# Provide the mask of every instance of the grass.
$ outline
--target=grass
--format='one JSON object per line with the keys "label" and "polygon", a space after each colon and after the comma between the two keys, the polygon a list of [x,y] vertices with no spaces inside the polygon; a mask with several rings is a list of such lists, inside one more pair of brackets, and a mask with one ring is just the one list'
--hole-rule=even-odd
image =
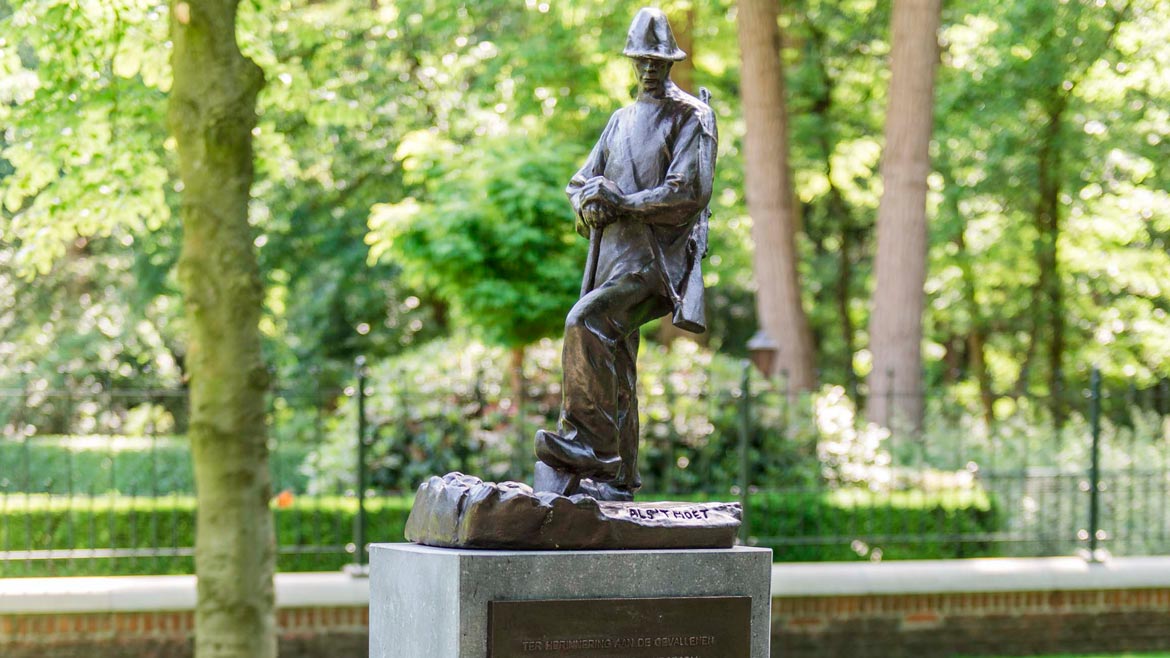
{"label": "grass", "polygon": [[[1045,656],[1039,658],[1170,658],[1170,653],[1126,653],[1122,654],[1064,654]],[[998,657],[986,657],[989,658],[1000,658]]]}

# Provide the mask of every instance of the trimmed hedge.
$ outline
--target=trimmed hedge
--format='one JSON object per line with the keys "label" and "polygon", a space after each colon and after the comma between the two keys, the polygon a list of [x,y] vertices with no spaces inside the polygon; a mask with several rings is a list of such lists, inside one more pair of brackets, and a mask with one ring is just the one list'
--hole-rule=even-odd
{"label": "trimmed hedge", "polygon": [[[993,498],[981,489],[927,492],[917,491],[875,492],[862,489],[821,490],[789,490],[762,490],[751,495],[747,517],[751,544],[772,549],[774,562],[839,561],[869,561],[877,559],[943,559],[999,556],[1001,552],[992,535],[1003,531],[1004,517]],[[686,501],[739,500],[734,495],[695,494],[691,495],[672,495],[669,499]]]}
{"label": "trimmed hedge", "polygon": [[877,493],[858,488],[833,491],[802,491],[764,492],[753,495],[748,519],[751,535],[758,545],[772,547],[777,562],[870,560],[879,559],[937,559],[997,556],[998,548],[991,538],[1003,528],[1003,514],[983,490],[962,490],[932,493],[917,491]]}
{"label": "trimmed hedge", "polygon": [[[879,548],[883,559],[951,558],[995,555],[995,546],[985,538],[1000,529],[1001,517],[992,501],[982,492],[876,494],[848,491],[762,492],[752,496],[748,517],[754,543],[773,548],[775,561],[871,560]],[[0,576],[155,574],[191,573],[194,567],[189,548],[194,545],[195,502],[193,497],[127,498],[108,496],[77,498],[11,495],[0,497],[0,552],[34,550],[140,549],[144,555],[87,559],[17,560],[0,561]],[[335,571],[353,560],[345,547],[352,542],[357,503],[352,497],[301,497],[286,506],[273,505],[279,547],[279,571]],[[408,496],[391,496],[367,500],[368,542],[401,542],[412,499]],[[670,496],[677,500],[733,499],[724,495]],[[146,553],[157,547],[156,556]]]}
{"label": "trimmed hedge", "polygon": [[[165,574],[193,573],[193,559],[190,554],[195,532],[195,501],[194,497],[138,498],[133,499],[110,497],[78,498],[13,495],[0,498],[0,551],[87,551],[91,549],[137,549],[143,554],[134,556],[41,560],[0,560],[0,577],[34,576]],[[352,553],[345,552],[352,542],[357,499],[336,497],[296,498],[289,507],[273,506],[278,546],[277,568],[281,571],[331,571],[353,561]],[[367,540],[377,542],[403,541],[404,529],[412,498],[388,497],[367,500]]]}

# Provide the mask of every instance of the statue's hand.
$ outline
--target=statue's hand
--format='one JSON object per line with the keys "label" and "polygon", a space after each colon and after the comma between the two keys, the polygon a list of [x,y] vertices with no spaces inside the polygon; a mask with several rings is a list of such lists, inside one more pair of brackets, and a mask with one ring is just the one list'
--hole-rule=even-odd
{"label": "statue's hand", "polygon": [[626,198],[617,185],[611,180],[602,176],[598,176],[588,180],[582,188],[580,194],[580,199],[584,208],[592,202],[597,202],[614,209],[622,209],[626,204]]}
{"label": "statue's hand", "polygon": [[603,228],[609,224],[616,220],[616,213],[613,208],[597,200],[592,200],[585,203],[582,209],[582,218],[585,224],[591,228]]}

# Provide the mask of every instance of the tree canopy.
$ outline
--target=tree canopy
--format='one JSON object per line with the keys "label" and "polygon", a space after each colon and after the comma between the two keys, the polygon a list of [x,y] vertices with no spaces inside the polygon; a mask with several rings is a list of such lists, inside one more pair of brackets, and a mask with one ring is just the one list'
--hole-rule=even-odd
{"label": "tree canopy", "polygon": [[[473,331],[506,344],[556,334],[586,251],[558,190],[613,110],[628,101],[633,79],[620,52],[636,2],[385,0],[363,3],[257,0],[240,6],[240,48],[266,72],[255,131],[256,179],[250,210],[265,288],[263,327],[266,357],[283,381],[297,382],[311,368],[340,383],[356,354],[388,358],[434,336]],[[1069,385],[1092,363],[1114,379],[1145,383],[1170,376],[1170,255],[1170,187],[1165,169],[1170,123],[1170,7],[1156,0],[1018,0],[993,4],[966,0],[944,3],[928,201],[929,249],[923,347],[927,386],[966,386],[973,402]],[[0,8],[0,375],[3,386],[123,381],[179,384],[188,348],[174,270],[179,248],[177,159],[164,120],[169,81],[168,5],[152,0],[4,0]],[[797,0],[781,12],[794,187],[802,220],[797,236],[798,266],[821,381],[854,386],[869,372],[868,321],[890,42],[888,4],[869,0]],[[722,134],[709,265],[711,348],[739,355],[756,327],[750,225],[743,192],[743,133],[735,3],[725,0],[672,0],[663,7],[691,31],[695,84],[711,88]]]}

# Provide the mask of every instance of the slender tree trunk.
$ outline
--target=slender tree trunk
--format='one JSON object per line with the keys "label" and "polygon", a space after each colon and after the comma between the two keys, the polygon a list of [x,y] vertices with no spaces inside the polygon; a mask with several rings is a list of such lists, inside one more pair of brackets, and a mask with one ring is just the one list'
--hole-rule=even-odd
{"label": "slender tree trunk", "polygon": [[995,421],[994,408],[995,398],[990,377],[990,372],[986,363],[986,333],[976,327],[968,337],[968,350],[970,367],[976,375],[979,386],[981,403],[985,421],[989,426]]}
{"label": "slender tree trunk", "polygon": [[965,354],[965,341],[956,335],[952,334],[945,339],[943,346],[944,352],[942,360],[944,368],[942,375],[942,382],[946,385],[950,385],[955,383],[961,378],[961,366],[963,358]]}
{"label": "slender tree trunk", "polygon": [[1075,88],[1094,63],[1111,48],[1119,30],[1130,13],[1133,4],[1132,0],[1113,11],[1113,21],[1097,55],[1081,58],[1079,63],[1062,71],[1059,84],[1048,88],[1043,100],[1046,111],[1046,120],[1037,154],[1038,189],[1033,218],[1038,234],[1034,251],[1039,272],[1032,290],[1032,330],[1014,390],[1017,397],[1027,392],[1031,370],[1039,344],[1043,341],[1045,324],[1051,327],[1051,340],[1047,342],[1048,380],[1050,407],[1055,425],[1059,428],[1064,420],[1064,406],[1059,399],[1063,388],[1063,368],[1065,333],[1065,320],[1063,308],[1063,290],[1059,268],[1060,207],[1061,172],[1063,164],[1061,137],[1064,125],[1064,116]]}
{"label": "slender tree trunk", "polygon": [[671,78],[681,88],[691,94],[697,95],[697,90],[694,84],[694,60],[695,56],[693,35],[696,22],[696,10],[694,2],[687,1],[683,3],[677,3],[675,7],[667,11],[678,46],[688,55],[686,59],[675,64],[671,71]]}
{"label": "slender tree trunk", "polygon": [[[1048,347],[1048,378],[1050,405],[1055,421],[1059,426],[1061,411],[1056,399],[1063,357],[1063,343],[1064,323],[1057,247],[1060,233],[1059,214],[1059,188],[1060,147],[1058,143],[1062,127],[1062,116],[1068,100],[1061,89],[1051,89],[1049,93],[1047,120],[1036,154],[1038,184],[1036,203],[1033,210],[1033,224],[1037,234],[1034,251],[1038,274],[1031,292],[1032,303],[1031,326],[1029,340],[1015,387],[1016,395],[1025,395],[1028,389],[1031,369],[1040,345],[1046,343]],[[1046,336],[1050,328],[1051,336]]]}
{"label": "slender tree trunk", "polygon": [[[837,218],[840,225],[840,244],[838,254],[838,273],[836,287],[838,311],[844,348],[842,368],[846,375],[846,389],[855,397],[857,390],[857,379],[853,364],[854,355],[856,351],[855,342],[855,330],[851,313],[852,291],[851,293],[853,248],[851,215],[843,201],[839,203],[831,203],[830,207],[839,209],[832,215]],[[840,194],[831,184],[830,194],[840,200]]]}
{"label": "slender tree trunk", "polygon": [[846,376],[846,388],[852,398],[856,398],[858,381],[853,365],[854,355],[856,351],[856,332],[851,313],[853,268],[854,258],[854,222],[849,205],[834,181],[833,163],[832,158],[835,147],[835,138],[831,131],[832,122],[833,96],[836,83],[826,66],[822,55],[828,47],[827,35],[810,21],[806,14],[796,18],[808,23],[808,41],[811,48],[810,56],[819,75],[821,83],[812,99],[810,111],[818,120],[820,127],[815,133],[823,162],[823,172],[828,185],[825,203],[829,221],[838,228],[839,247],[836,252],[838,267],[835,285],[836,303],[844,349],[841,367]]}
{"label": "slender tree trunk", "polygon": [[890,90],[885,132],[885,145],[881,170],[884,188],[877,220],[876,286],[870,323],[870,347],[873,357],[873,369],[869,377],[868,420],[887,427],[896,422],[915,428],[921,425],[924,410],[921,347],[927,253],[926,195],[930,165],[929,146],[933,123],[934,78],[938,57],[938,32],[942,0],[894,0]]}
{"label": "slender tree trunk", "polygon": [[[1067,97],[1059,90],[1053,90],[1053,100],[1049,105],[1048,121],[1038,153],[1038,196],[1034,216],[1035,226],[1039,236],[1036,245],[1036,258],[1039,269],[1038,288],[1043,302],[1034,317],[1043,317],[1051,332],[1048,348],[1048,385],[1049,405],[1055,427],[1062,427],[1064,410],[1061,402],[1064,342],[1064,320],[1062,287],[1060,278],[1058,245],[1060,232],[1059,176],[1061,151],[1059,143]],[[1038,342],[1043,327],[1034,324],[1033,342]]]}
{"label": "slender tree trunk", "polygon": [[173,81],[168,120],[178,148],[179,173],[183,184],[181,215],[184,233],[179,268],[190,341],[187,359],[191,416],[190,429],[198,498],[198,520],[195,561],[198,580],[195,653],[197,658],[273,658],[276,654],[273,584],[274,544],[264,398],[269,378],[261,356],[258,324],[263,293],[247,212],[253,175],[252,129],[256,123],[255,102],[264,80],[260,69],[240,53],[235,40],[236,0],[205,0],[198,2],[173,1],[171,15]]}
{"label": "slender tree trunk", "polygon": [[523,370],[525,355],[525,346],[518,346],[510,349],[510,386],[512,390],[513,400],[513,407],[515,413],[519,413],[523,406],[525,398],[525,380]]}
{"label": "slender tree trunk", "polygon": [[784,373],[792,391],[811,390],[816,384],[813,339],[800,294],[795,237],[799,224],[788,157],[789,149],[784,77],[780,57],[780,38],[777,3],[773,0],[741,0],[738,5],[738,30],[742,61],[741,91],[746,125],[745,150],[747,204],[753,220],[752,235],[755,244],[754,269],[758,286],[757,305],[761,326],[779,346],[773,374]]}
{"label": "slender tree trunk", "polygon": [[531,457],[531,447],[532,437],[525,426],[526,406],[526,383],[523,370],[526,350],[524,346],[515,346],[510,349],[510,385],[512,392],[512,410],[517,436],[516,448],[513,452],[513,477],[519,479],[526,468],[524,460]]}
{"label": "slender tree trunk", "polygon": [[[972,265],[972,256],[968,250],[965,237],[966,223],[963,219],[960,207],[960,195],[953,192],[958,189],[948,168],[943,166],[944,187],[950,192],[944,198],[944,213],[957,223],[957,229],[952,239],[956,251],[955,258],[961,272],[961,296],[969,321],[966,325],[960,325],[948,349],[948,357],[952,351],[957,352],[960,345],[964,346],[969,374],[973,374],[978,384],[984,418],[988,425],[994,422],[994,393],[989,369],[986,360],[986,343],[991,330],[988,324],[986,313],[978,300],[976,274]],[[956,381],[961,378],[960,374],[950,381]]]}
{"label": "slender tree trunk", "polygon": [[[970,320],[966,341],[969,368],[974,374],[979,385],[980,395],[985,421],[990,425],[994,420],[994,395],[989,369],[986,362],[985,348],[988,331],[983,310],[976,297],[976,281],[965,239],[965,227],[960,227],[955,239],[958,252],[957,257],[962,273],[962,294]],[[952,197],[951,203],[955,217],[959,214],[957,197]]]}

